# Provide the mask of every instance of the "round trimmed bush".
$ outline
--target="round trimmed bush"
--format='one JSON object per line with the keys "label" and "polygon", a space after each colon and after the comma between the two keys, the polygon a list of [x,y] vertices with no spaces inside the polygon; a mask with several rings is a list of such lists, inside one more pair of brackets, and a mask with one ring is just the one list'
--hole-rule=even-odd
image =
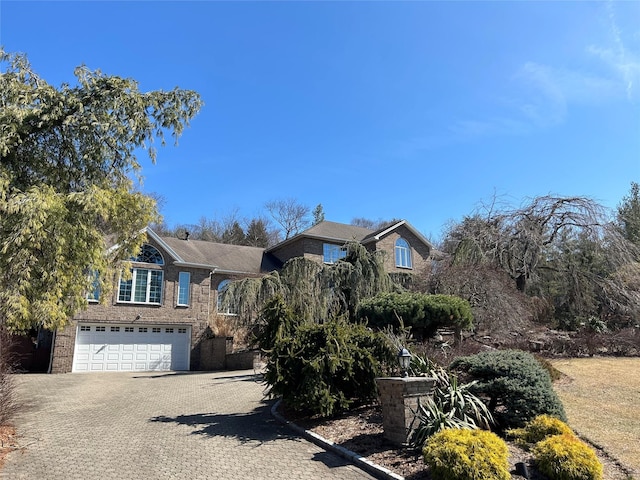
{"label": "round trimmed bush", "polygon": [[423,448],[423,457],[425,462],[431,469],[432,477],[441,480],[509,480],[508,448],[505,442],[492,432],[481,430],[457,429],[445,429],[431,436]]}
{"label": "round trimmed bush", "polygon": [[534,456],[538,469],[551,480],[601,480],[603,476],[603,466],[597,457],[593,449],[572,434],[564,434],[549,437],[537,443],[533,449]]}
{"label": "round trimmed bush", "polygon": [[537,443],[551,436],[558,435],[573,435],[574,433],[568,425],[559,419],[549,415],[544,414],[536,417],[532,420],[526,423],[523,428],[510,430],[508,434],[516,439],[519,444],[529,445]]}

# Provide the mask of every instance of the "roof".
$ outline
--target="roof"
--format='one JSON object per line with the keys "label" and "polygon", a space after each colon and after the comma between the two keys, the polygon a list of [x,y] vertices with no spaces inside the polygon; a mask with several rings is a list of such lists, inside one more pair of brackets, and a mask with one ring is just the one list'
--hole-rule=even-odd
{"label": "roof", "polygon": [[373,232],[369,235],[361,240],[363,244],[371,242],[377,242],[383,237],[400,227],[403,226],[406,228],[422,242],[430,248],[434,248],[433,247],[430,242],[417,230],[408,222],[406,220],[402,220],[397,222],[383,227],[377,231]]}
{"label": "roof", "polygon": [[323,221],[308,229],[268,249],[267,252],[276,250],[302,237],[314,238],[334,242],[345,243],[349,241],[356,241],[361,242],[365,238],[374,233],[374,231],[363,227],[340,223],[327,221]]}
{"label": "roof", "polygon": [[349,241],[357,241],[364,244],[376,242],[399,227],[403,226],[413,233],[417,238],[430,248],[433,248],[430,242],[406,220],[402,220],[382,227],[378,230],[372,230],[362,227],[334,222],[326,221],[321,222],[302,232],[268,249],[267,252],[274,251],[284,246],[297,240],[302,237],[313,238],[336,243],[345,243]]}
{"label": "roof", "polygon": [[265,249],[257,247],[235,245],[196,240],[185,240],[174,237],[160,237],[148,228],[147,233],[163,247],[173,258],[175,265],[180,265],[212,269],[219,273],[230,273],[257,274],[275,270],[281,265],[269,255],[265,255]]}

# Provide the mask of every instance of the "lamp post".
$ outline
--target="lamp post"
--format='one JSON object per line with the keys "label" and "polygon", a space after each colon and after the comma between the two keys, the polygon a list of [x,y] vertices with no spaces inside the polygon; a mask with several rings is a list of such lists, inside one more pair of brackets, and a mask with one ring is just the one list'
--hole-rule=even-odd
{"label": "lamp post", "polygon": [[408,377],[408,371],[410,367],[411,355],[407,349],[403,347],[399,350],[398,355],[398,361],[400,366],[401,372],[401,377]]}

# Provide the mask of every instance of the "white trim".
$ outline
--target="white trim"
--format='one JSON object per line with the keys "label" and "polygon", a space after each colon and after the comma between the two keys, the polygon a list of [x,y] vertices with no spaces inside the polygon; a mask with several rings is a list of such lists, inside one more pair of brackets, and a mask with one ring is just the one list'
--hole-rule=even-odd
{"label": "white trim", "polygon": [[184,260],[167,244],[152,230],[148,227],[144,227],[146,228],[142,230],[161,246],[173,259],[174,263],[179,262],[184,262]]}

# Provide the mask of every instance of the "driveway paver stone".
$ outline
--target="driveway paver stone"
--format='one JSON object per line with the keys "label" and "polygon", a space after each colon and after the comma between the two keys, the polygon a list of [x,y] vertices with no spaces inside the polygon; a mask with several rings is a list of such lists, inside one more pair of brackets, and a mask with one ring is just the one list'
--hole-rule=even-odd
{"label": "driveway paver stone", "polygon": [[0,473],[0,478],[13,479],[69,480],[78,479],[245,479],[373,479],[368,474],[342,459],[299,437],[270,416],[272,402],[263,400],[264,385],[258,382],[252,370],[240,372],[192,373],[120,373],[41,375],[16,375],[17,393],[23,407],[14,422],[24,449],[11,453]]}

